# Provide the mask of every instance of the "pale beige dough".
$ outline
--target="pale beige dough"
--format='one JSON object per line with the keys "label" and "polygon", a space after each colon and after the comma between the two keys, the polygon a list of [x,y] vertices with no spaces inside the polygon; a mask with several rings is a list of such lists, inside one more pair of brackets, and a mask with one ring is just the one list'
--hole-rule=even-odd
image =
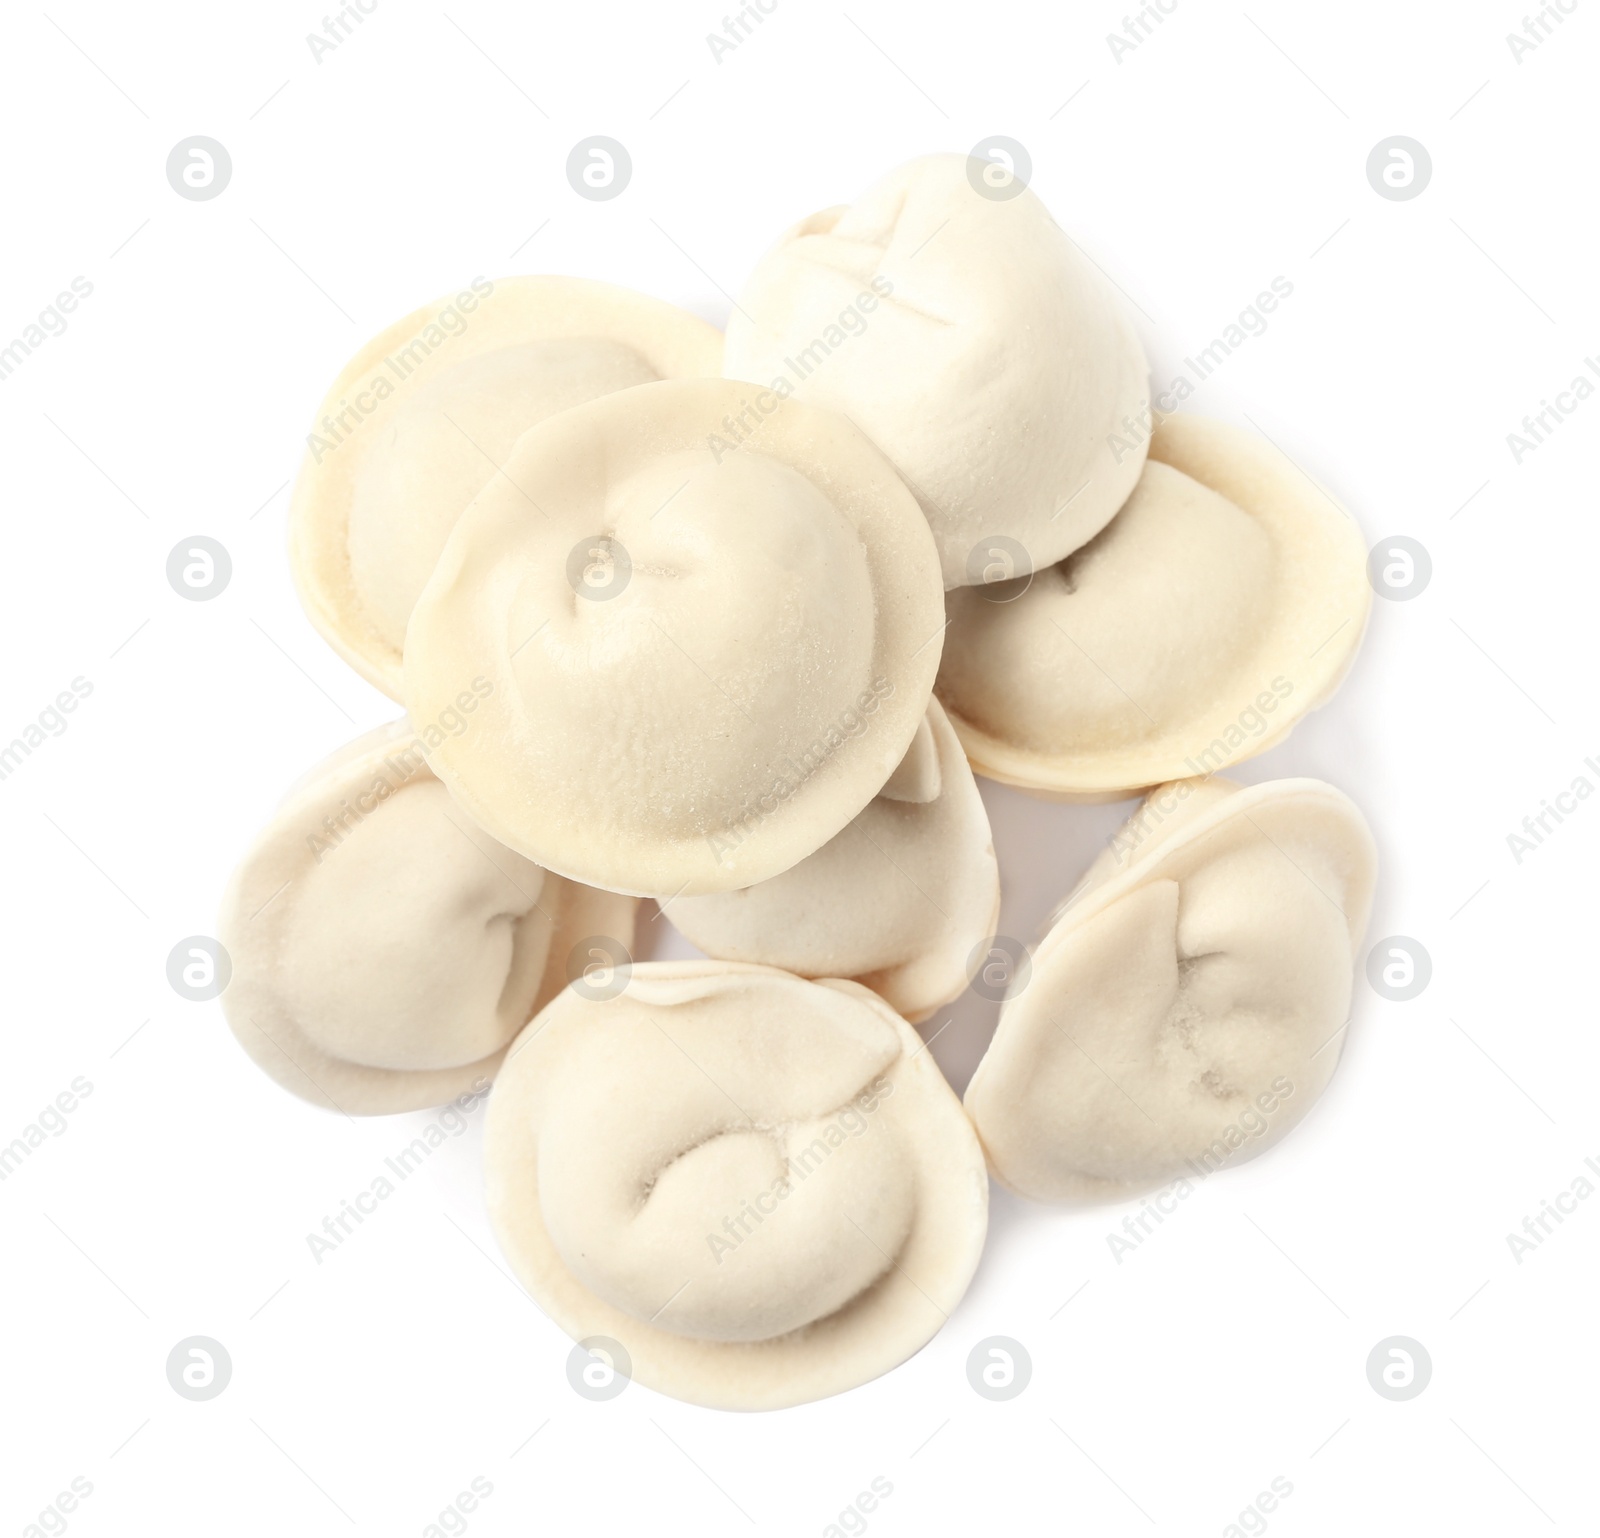
{"label": "pale beige dough", "polygon": [[1118,296],[1031,190],[999,200],[974,189],[967,156],[935,155],[910,161],[883,178],[852,204],[813,215],[793,227],[764,255],[741,291],[727,327],[725,372],[844,412],[885,452],[915,491],[937,538],[945,587],[980,582],[992,536],[1003,536],[1023,547],[1005,555],[1019,572],[1051,565],[1087,541],[1105,525],[1133,488],[1144,459],[1144,443],[1119,452],[1112,442],[1145,407],[1149,373],[1142,348]]}
{"label": "pale beige dough", "polygon": [[1057,565],[1026,578],[952,592],[946,603],[950,622],[937,689],[977,773],[1066,800],[1106,800],[1176,778],[1212,773],[1270,748],[1338,687],[1359,649],[1371,602],[1364,541],[1354,521],[1269,442],[1210,419],[1177,415],[1157,426],[1144,472],[1128,503],[1093,541]]}
{"label": "pale beige dough", "polygon": [[640,964],[620,995],[596,1002],[569,990],[546,1007],[515,1043],[491,1097],[483,1148],[491,1224],[516,1273],[542,1309],[577,1341],[601,1336],[623,1345],[636,1381],[692,1403],[727,1409],[769,1409],[808,1402],[866,1382],[905,1360],[936,1334],[967,1288],[985,1240],[988,1190],[981,1151],[961,1108],[914,1031],[872,992],[847,981],[807,982],[775,969],[720,962]]}
{"label": "pale beige dough", "polygon": [[576,947],[597,935],[631,948],[636,901],[565,880],[514,854],[475,826],[431,773],[406,722],[363,735],[300,781],[238,869],[224,900],[219,933],[233,966],[222,1001],[230,1026],[253,1060],[301,1098],[353,1114],[394,1112],[442,1103],[492,1079],[510,1041],[540,1006],[569,981]]}
{"label": "pale beige dough", "polygon": [[563,409],[642,382],[720,373],[721,334],[703,320],[654,298],[584,279],[526,275],[476,284],[394,323],[360,351],[336,380],[318,412],[293,495],[290,516],[290,566],[307,614],[336,650],[370,682],[398,701],[402,698],[402,650],[408,617],[460,512],[500,469],[523,431]]}
{"label": "pale beige dough", "polygon": [[927,708],[941,643],[942,603],[933,541],[912,497],[881,455],[841,416],[773,397],[739,448],[721,444],[722,420],[738,410],[744,387],[718,379],[645,384],[570,410],[530,431],[457,523],[412,617],[406,641],[406,699],[419,730],[449,710],[468,680],[482,675],[491,688],[465,733],[448,736],[430,752],[431,766],[478,822],[499,839],[549,869],[613,890],[668,897],[747,887],[789,868],[830,840],[876,795],[905,753]]}
{"label": "pale beige dough", "polygon": [[998,1179],[1018,1193],[1041,1200],[1116,1197],[1176,1179],[1201,1180],[1270,1146],[1297,1124],[1321,1094],[1338,1062],[1349,1017],[1354,962],[1367,924],[1376,877],[1376,855],[1369,829],[1349,798],[1320,781],[1293,778],[1244,788],[1222,780],[1187,780],[1155,790],[1062,906],[1013,983],[992,1042],[964,1099]]}
{"label": "pale beige dough", "polygon": [[987,814],[954,732],[936,701],[903,761],[881,792],[846,828],[815,853],[779,876],[740,891],[677,899],[666,906],[667,917],[700,949],[717,958],[774,965],[807,977],[848,977],[874,990],[910,1021],[921,1020],[965,990],[968,980],[967,964],[974,948],[993,932],[999,905],[999,876]]}

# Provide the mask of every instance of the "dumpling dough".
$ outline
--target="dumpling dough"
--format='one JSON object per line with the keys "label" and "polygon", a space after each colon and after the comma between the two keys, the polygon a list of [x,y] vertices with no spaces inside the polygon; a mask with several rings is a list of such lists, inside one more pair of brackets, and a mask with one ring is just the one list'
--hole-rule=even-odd
{"label": "dumpling dough", "polygon": [[786,872],[745,890],[676,900],[666,906],[667,917],[698,947],[713,957],[778,966],[806,977],[848,977],[876,991],[909,1021],[921,1020],[966,989],[969,953],[995,926],[1000,898],[998,870],[987,814],[956,736],[937,702],[933,702],[904,760],[878,796],[834,840]]}
{"label": "dumpling dough", "polygon": [[910,161],[878,182],[854,204],[817,213],[794,227],[763,257],[741,292],[727,328],[724,371],[844,412],[878,445],[911,484],[935,533],[946,588],[982,581],[989,537],[1005,536],[1021,546],[1009,552],[1018,573],[1053,564],[1097,534],[1132,490],[1144,459],[1144,443],[1118,456],[1109,442],[1145,407],[1149,374],[1141,344],[1119,300],[1030,189],[995,201],[973,189],[966,156],[938,155]]}
{"label": "dumpling dough", "polygon": [[1027,578],[949,594],[949,624],[937,691],[977,773],[1066,800],[1106,800],[1173,779],[1209,774],[1268,749],[1337,688],[1359,648],[1371,602],[1364,541],[1357,524],[1268,443],[1219,422],[1179,414],[1157,426],[1140,484],[1106,529],[1064,562]]}
{"label": "dumpling dough", "polygon": [[720,374],[721,334],[707,322],[656,299],[580,278],[525,276],[484,281],[401,319],[362,349],[334,382],[310,434],[290,512],[290,564],[305,610],[326,640],[368,680],[396,701],[401,699],[403,637],[410,612],[461,509],[497,474],[521,432],[561,410],[642,382]]}
{"label": "dumpling dough", "polygon": [[466,680],[482,675],[491,687],[469,730],[430,752],[431,767],[488,832],[547,868],[610,890],[665,897],[746,887],[789,868],[833,837],[874,797],[906,752],[927,707],[941,643],[942,598],[932,540],[913,499],[883,457],[842,417],[764,393],[736,446],[723,435],[753,392],[729,380],[645,384],[574,409],[528,432],[456,526],[412,618],[406,644],[406,698],[418,730],[450,708]]}
{"label": "dumpling dough", "polygon": [[1376,853],[1366,823],[1348,798],[1320,781],[1293,778],[1245,788],[1220,780],[1181,782],[1156,789],[1115,838],[1055,918],[1003,1008],[995,1036],[964,1099],[998,1180],[1022,1195],[1042,1200],[1118,1197],[1180,1177],[1201,1178],[1272,1145],[1310,1110],[1335,1069],[1349,1017],[1353,966],[1367,923],[1376,877]]}
{"label": "dumpling dough", "polygon": [[630,948],[637,901],[562,880],[506,849],[474,826],[427,768],[421,748],[403,720],[360,737],[296,785],[235,875],[224,902],[219,933],[234,968],[222,1001],[230,1026],[251,1057],[283,1086],[311,1102],[351,1113],[389,1113],[440,1104],[493,1077],[509,1043],[540,1006],[568,982],[575,947],[598,935]]}
{"label": "dumpling dough", "polygon": [[484,1142],[487,1207],[500,1244],[538,1305],[573,1338],[608,1337],[626,1348],[636,1381],[683,1400],[724,1409],[772,1409],[816,1400],[868,1381],[908,1358],[936,1333],[967,1289],[985,1240],[988,1192],[982,1153],[958,1102],[915,1033],[875,995],[850,981],[808,982],[774,969],[718,962],[640,964],[620,996],[594,1003],[569,990],[546,1007],[516,1042],[491,1096]]}

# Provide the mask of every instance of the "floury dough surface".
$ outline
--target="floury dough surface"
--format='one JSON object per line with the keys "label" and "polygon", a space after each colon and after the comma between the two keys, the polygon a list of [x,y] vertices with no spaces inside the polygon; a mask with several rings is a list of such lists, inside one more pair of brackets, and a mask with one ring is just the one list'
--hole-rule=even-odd
{"label": "floury dough surface", "polygon": [[1354,964],[1367,923],[1376,877],[1376,855],[1367,825],[1349,799],[1320,781],[1294,779],[1243,788],[1221,780],[1179,782],[1153,791],[1059,910],[1004,1004],[993,1040],[964,1099],[997,1178],[1020,1194],[1042,1200],[1125,1196],[1184,1175],[1203,1175],[1269,1147],[1303,1117],[1321,1093],[1337,1064],[1349,1018]]}
{"label": "floury dough surface", "polygon": [[915,501],[883,457],[845,418],[791,401],[775,405],[732,452],[709,444],[746,391],[730,380],[646,384],[578,407],[523,435],[505,469],[463,513],[413,614],[406,642],[406,694],[414,722],[435,721],[473,677],[490,685],[468,731],[433,748],[429,762],[470,814],[497,838],[546,868],[606,889],[666,897],[746,888],[790,868],[830,840],[877,794],[906,752],[929,704],[944,622],[935,550]]}
{"label": "floury dough surface", "polygon": [[1178,415],[1158,425],[1138,487],[1104,530],[1063,562],[1027,577],[957,590],[946,597],[950,623],[936,690],[977,773],[1065,799],[1104,800],[1177,778],[1213,773],[1271,747],[1338,686],[1359,647],[1371,604],[1364,539],[1352,519],[1267,441],[1210,419]]}
{"label": "floury dough surface", "polygon": [[497,844],[452,803],[404,722],[361,737],[299,782],[239,869],[226,896],[219,930],[234,967],[222,1004],[237,1038],[263,1070],[304,1099],[350,1113],[380,1113],[436,1105],[492,1079],[508,1044],[541,1004],[566,984],[571,953],[580,940],[600,934],[631,945],[635,901],[565,881]]}
{"label": "floury dough surface", "polygon": [[[321,403],[289,508],[290,569],[306,614],[342,658],[407,712],[314,767],[293,787],[232,877],[219,923],[222,1009],[246,1054],[280,1086],[346,1117],[442,1107],[400,1159],[454,1136],[481,1100],[486,1213],[511,1270],[545,1318],[573,1338],[566,1375],[589,1398],[639,1385],[714,1410],[796,1408],[868,1383],[918,1353],[956,1313],[983,1257],[991,1178],[1033,1201],[1125,1200],[1245,1161],[1285,1136],[1318,1100],[1340,1058],[1377,871],[1370,831],[1346,797],[1315,779],[1237,787],[1213,773],[1276,743],[1341,684],[1371,609],[1365,542],[1349,515],[1271,442],[1151,403],[1143,346],[1111,283],[1027,186],[998,137],[970,156],[924,156],[790,228],[762,258],[735,302],[727,333],[656,299],[574,277],[483,279],[399,320],[357,352]],[[1155,786],[1020,961],[999,935],[999,863],[976,773],[1061,801],[1108,801]],[[1009,985],[995,1033],[960,1102],[928,1049],[947,1002]],[[639,898],[650,896],[709,960],[633,963]],[[603,199],[627,182],[620,145],[594,138],[568,158],[574,187]],[[603,190],[577,164],[589,145],[614,145],[619,180]],[[319,1260],[366,1207],[360,1195],[310,1240]],[[970,1338],[952,1345],[979,1393],[998,1387]]]}
{"label": "floury dough surface", "polygon": [[945,587],[981,582],[987,542],[1001,535],[1017,573],[1050,565],[1091,539],[1133,490],[1144,459],[1144,444],[1118,455],[1110,440],[1147,406],[1148,371],[1141,344],[1117,296],[1031,190],[996,199],[974,187],[974,163],[962,155],[936,155],[910,161],[876,183],[852,205],[815,214],[793,227],[765,254],[741,290],[726,330],[726,373],[845,413],[888,456],[915,492],[937,540]]}
{"label": "floury dough surface", "polygon": [[974,1272],[986,1233],[988,1188],[980,1147],[958,1103],[914,1031],[872,992],[846,981],[809,982],[770,968],[696,961],[638,965],[619,996],[587,1000],[571,989],[549,1004],[518,1041],[492,1094],[485,1134],[486,1189],[492,1226],[515,1271],[541,1308],[575,1339],[603,1336],[623,1345],[636,1381],[692,1403],[727,1409],[770,1409],[812,1401],[871,1380],[921,1349],[955,1308]]}
{"label": "floury dough surface", "polygon": [[744,890],[676,900],[665,905],[667,916],[695,945],[712,957],[778,966],[806,977],[848,977],[871,988],[908,1020],[921,1020],[966,989],[968,959],[975,946],[993,932],[1000,902],[998,869],[987,814],[955,734],[934,700],[905,758],[878,796],[828,844],[783,874]]}
{"label": "floury dough surface", "polygon": [[602,338],[570,338],[523,343],[466,360],[422,386],[391,414],[384,451],[372,456],[349,508],[348,545],[350,578],[383,641],[399,653],[410,614],[461,511],[503,463],[523,431],[564,409],[658,377],[634,348]]}
{"label": "floury dough surface", "polygon": [[517,276],[492,282],[485,279],[394,324],[359,352],[332,387],[313,426],[291,506],[291,565],[306,612],[328,640],[362,675],[397,701],[401,698],[403,642],[410,613],[461,510],[501,469],[521,433],[562,410],[643,382],[720,373],[721,335],[713,326],[660,300],[585,279]]}

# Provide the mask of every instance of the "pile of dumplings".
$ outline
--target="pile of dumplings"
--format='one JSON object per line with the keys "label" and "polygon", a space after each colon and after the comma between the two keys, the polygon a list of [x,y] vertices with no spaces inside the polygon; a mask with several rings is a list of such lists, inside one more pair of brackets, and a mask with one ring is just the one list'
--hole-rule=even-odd
{"label": "pile of dumplings", "polygon": [[[332,647],[406,714],[340,750],[296,784],[231,881],[219,933],[234,963],[224,1011],[248,1055],[292,1093],[350,1114],[414,1111],[492,1083],[483,1144],[488,1215],[512,1268],[544,1312],[577,1341],[619,1345],[634,1379],[685,1401],[737,1410],[793,1406],[867,1382],[920,1350],[958,1306],[985,1244],[990,1179],[1037,1201],[1116,1200],[1259,1153],[1307,1113],[1337,1062],[1377,868],[1370,831],[1346,796],[1315,779],[1237,786],[1217,773],[1277,742],[1339,685],[1361,641],[1371,596],[1357,525],[1270,444],[1203,416],[1152,414],[1142,346],[1115,296],[1030,189],[955,155],[921,158],[782,235],[740,291],[726,333],[665,303],[591,281],[553,276],[484,280],[400,320],[356,354],[319,408],[289,514],[291,571],[307,614]],[[1001,877],[975,772],[1057,801],[1147,797],[1021,955],[996,939]],[[913,1027],[972,985],[1004,1000],[995,1035],[961,1102]],[[710,960],[634,964],[634,923],[649,897]]]}

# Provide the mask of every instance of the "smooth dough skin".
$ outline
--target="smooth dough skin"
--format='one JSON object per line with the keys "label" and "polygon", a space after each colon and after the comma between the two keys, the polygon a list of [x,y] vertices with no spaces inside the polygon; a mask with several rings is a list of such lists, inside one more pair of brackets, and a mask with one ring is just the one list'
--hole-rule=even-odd
{"label": "smooth dough skin", "polygon": [[997,535],[1019,542],[1025,554],[1009,553],[1018,572],[1049,566],[1083,544],[1106,524],[1133,488],[1144,459],[1144,444],[1117,459],[1109,441],[1145,406],[1149,373],[1139,338],[1110,287],[1031,191],[993,200],[974,190],[967,156],[937,155],[910,161],[874,185],[855,204],[815,214],[794,227],[762,258],[742,291],[726,329],[725,372],[846,413],[883,451],[914,489],[935,534],[946,588],[982,581],[985,542]]}
{"label": "smooth dough skin", "polygon": [[484,828],[542,866],[606,889],[666,897],[747,887],[789,868],[835,836],[878,792],[908,749],[930,699],[943,619],[936,553],[915,501],[881,455],[844,418],[771,395],[728,437],[751,390],[728,380],[645,384],[573,409],[523,435],[505,467],[462,515],[412,616],[406,643],[406,698],[419,731],[451,709],[467,681],[480,676],[491,686],[469,729],[430,751],[431,767]]}
{"label": "smooth dough skin", "polygon": [[987,814],[957,738],[935,700],[903,761],[880,793],[836,838],[781,875],[744,890],[676,900],[666,905],[667,916],[698,948],[717,958],[778,966],[805,977],[847,977],[874,990],[909,1021],[921,1020],[962,992],[969,983],[965,964],[974,946],[993,932],[999,905],[999,875]]}
{"label": "smooth dough skin", "polygon": [[223,905],[219,933],[234,968],[221,1002],[233,1031],[252,1058],[283,1086],[311,1102],[351,1113],[388,1113],[439,1104],[494,1076],[508,1044],[541,1005],[568,982],[569,959],[579,942],[601,934],[631,946],[636,900],[587,888],[542,870],[491,839],[451,802],[404,721],[358,738],[298,783],[235,874]]}
{"label": "smooth dough skin", "polygon": [[1296,1124],[1321,1094],[1338,1061],[1349,1016],[1353,966],[1368,919],[1376,875],[1376,851],[1364,819],[1347,797],[1320,781],[1293,778],[1244,788],[1222,780],[1188,780],[1157,788],[1117,835],[1055,917],[1003,1007],[994,1038],[964,1099],[997,1178],[1020,1194],[1041,1200],[1119,1197],[1180,1177],[1201,1178],[1264,1150]]}
{"label": "smooth dough skin", "polygon": [[588,280],[558,277],[513,277],[474,285],[399,320],[361,350],[335,381],[314,422],[290,510],[290,565],[305,609],[323,635],[362,675],[396,701],[401,699],[403,641],[410,613],[460,512],[499,470],[521,433],[558,412],[615,391],[657,379],[719,375],[722,337],[715,327],[662,301]]}
{"label": "smooth dough skin", "polygon": [[873,993],[849,981],[808,982],[776,969],[719,962],[640,964],[619,996],[597,1003],[568,990],[546,1007],[514,1045],[491,1097],[484,1140],[487,1206],[499,1242],[536,1303],[574,1339],[607,1336],[627,1349],[636,1381],[683,1400],[722,1409],[771,1409],[812,1401],[869,1381],[917,1352],[937,1331],[968,1287],[985,1240],[988,1194],[982,1152],[961,1108],[914,1031]]}
{"label": "smooth dough skin", "polygon": [[1031,577],[948,594],[948,633],[936,689],[977,773],[1064,800],[1106,800],[1173,779],[1209,774],[1266,750],[1337,689],[1359,647],[1371,604],[1364,541],[1356,524],[1269,443],[1213,420],[1178,415],[1157,426],[1139,486],[1097,538],[1059,564]]}

